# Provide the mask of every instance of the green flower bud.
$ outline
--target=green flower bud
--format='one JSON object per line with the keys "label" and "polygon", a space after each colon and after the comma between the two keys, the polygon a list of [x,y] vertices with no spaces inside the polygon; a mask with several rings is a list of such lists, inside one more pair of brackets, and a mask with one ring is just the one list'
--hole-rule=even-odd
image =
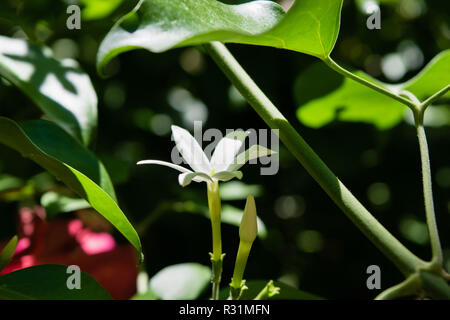
{"label": "green flower bud", "polygon": [[248,195],[239,231],[240,240],[251,243],[256,239],[258,231],[257,224],[257,215],[255,201],[253,195]]}

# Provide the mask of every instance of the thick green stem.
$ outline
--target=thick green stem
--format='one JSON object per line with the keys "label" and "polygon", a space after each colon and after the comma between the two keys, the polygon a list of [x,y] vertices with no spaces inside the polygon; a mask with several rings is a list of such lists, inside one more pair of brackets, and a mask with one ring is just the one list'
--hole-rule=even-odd
{"label": "thick green stem", "polygon": [[219,189],[218,181],[217,181],[207,183],[208,206],[209,206],[211,223],[212,229],[212,252],[211,256],[212,270],[212,276],[211,280],[212,286],[212,300],[218,300],[219,294],[220,285],[222,269],[222,265],[223,257],[222,253],[221,230],[221,202],[219,193]]}
{"label": "thick green stem", "polygon": [[417,294],[421,287],[419,275],[417,274],[413,274],[406,279],[402,282],[381,292],[374,300],[390,300],[402,297],[411,296]]}
{"label": "thick green stem", "polygon": [[414,110],[415,110],[416,106],[414,103],[407,99],[392,92],[387,89],[380,86],[372,82],[360,77],[357,75],[343,68],[339,65],[333,60],[329,57],[322,61],[331,68],[337,72],[362,84],[372,89],[398,101]]}
{"label": "thick green stem", "polygon": [[330,197],[362,232],[400,269],[403,274],[408,275],[425,266],[425,262],[420,259],[399,242],[393,235],[380,224],[340,181],[303,139],[287,120],[264,94],[231,54],[224,45],[218,42],[214,42],[204,46],[211,57],[248,102],[271,129],[279,129],[279,135],[281,140],[308,172],[320,185]]}
{"label": "thick green stem", "polygon": [[442,268],[443,258],[439,235],[436,220],[434,206],[432,190],[431,170],[427,140],[423,123],[423,110],[414,113],[417,133],[420,151],[423,182],[423,190],[427,224],[429,233],[432,252],[432,263]]}

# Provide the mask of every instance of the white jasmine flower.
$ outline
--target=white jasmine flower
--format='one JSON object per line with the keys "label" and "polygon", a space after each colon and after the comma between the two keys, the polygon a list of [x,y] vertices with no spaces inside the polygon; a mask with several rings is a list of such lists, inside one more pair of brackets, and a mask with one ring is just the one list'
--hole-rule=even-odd
{"label": "white jasmine flower", "polygon": [[234,178],[242,179],[243,174],[239,170],[247,161],[275,153],[274,151],[258,145],[254,145],[242,153],[237,154],[249,133],[242,131],[233,131],[220,140],[215,148],[211,160],[207,157],[194,137],[185,129],[173,125],[171,129],[178,150],[192,170],[183,167],[173,163],[157,160],[142,160],[136,164],[156,164],[166,166],[172,168],[181,172],[178,178],[179,183],[182,187],[189,185],[191,181],[200,182],[228,181]]}

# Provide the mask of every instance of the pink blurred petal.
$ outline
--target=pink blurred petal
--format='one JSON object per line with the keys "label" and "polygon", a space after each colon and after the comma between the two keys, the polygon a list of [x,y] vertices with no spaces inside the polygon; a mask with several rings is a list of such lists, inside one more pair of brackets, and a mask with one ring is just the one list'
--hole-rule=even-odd
{"label": "pink blurred petal", "polygon": [[18,240],[17,246],[15,250],[14,255],[18,255],[22,253],[24,251],[29,248],[31,244],[30,239],[25,237]]}
{"label": "pink blurred petal", "polygon": [[73,220],[68,223],[68,233],[73,236],[74,236],[79,232],[81,231],[83,226],[81,220],[75,219],[77,220]]}
{"label": "pink blurred petal", "polygon": [[76,237],[82,249],[86,254],[91,255],[108,252],[114,250],[116,244],[114,238],[108,233],[94,233],[88,230],[84,230],[79,232]]}

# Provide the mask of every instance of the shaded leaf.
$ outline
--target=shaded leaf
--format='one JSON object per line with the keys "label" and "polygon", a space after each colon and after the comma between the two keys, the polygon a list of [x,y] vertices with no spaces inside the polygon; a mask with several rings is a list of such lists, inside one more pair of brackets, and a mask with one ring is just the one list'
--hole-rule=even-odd
{"label": "shaded leaf", "polygon": [[[401,122],[408,108],[403,104],[348,78],[344,78],[329,69],[325,65],[317,63],[311,66],[297,78],[294,90],[297,102],[301,105],[297,111],[297,116],[302,123],[314,128],[319,128],[333,121],[365,122],[373,124],[380,129],[389,129]],[[411,91],[421,102],[450,83],[450,49],[436,56],[417,76],[406,82],[394,85],[383,83],[361,72],[354,73],[377,84],[397,94],[404,90]],[[325,86],[317,86],[318,81]],[[450,96],[448,92],[445,97]]]}
{"label": "shaded leaf", "polygon": [[5,299],[26,300],[110,300],[111,296],[99,283],[88,274],[81,272],[80,289],[74,289],[70,290],[67,285],[67,281],[71,274],[67,272],[67,266],[61,265],[38,265],[9,273],[0,277],[0,297]]}
{"label": "shaded leaf", "polygon": [[41,204],[46,210],[47,217],[51,217],[60,213],[72,212],[73,211],[90,208],[91,206],[87,201],[83,199],[70,197],[56,192],[50,191],[41,196],[40,200]]}
{"label": "shaded leaf", "polygon": [[198,298],[200,295],[210,282],[211,273],[210,268],[196,263],[185,263],[181,264],[173,265],[163,269],[150,279],[150,289],[155,295],[164,300],[192,300]]}
{"label": "shaded leaf", "polygon": [[161,52],[178,47],[196,45],[216,41],[260,45],[287,49],[305,53],[316,56],[322,59],[328,57],[334,46],[339,31],[342,0],[297,0],[287,13],[276,3],[269,1],[255,1],[239,5],[227,5],[215,0],[142,0],[135,9],[116,23],[101,44],[97,58],[99,72],[113,58],[120,53],[136,49],[146,49],[153,52]]}
{"label": "shaded leaf", "polygon": [[137,250],[141,253],[141,246],[139,238],[135,230],[117,204],[113,188],[108,175],[100,161],[91,153],[59,127],[51,122],[39,120],[19,123],[0,116],[0,142],[20,152],[24,157],[29,158],[47,170],[64,183],[81,197],[87,200],[93,208],[101,214],[124,235]]}
{"label": "shaded leaf", "polygon": [[22,179],[6,174],[0,174],[0,193],[22,187],[25,183]]}
{"label": "shaded leaf", "polygon": [[67,59],[60,61],[53,58],[49,48],[39,46],[22,39],[16,39],[0,36],[0,75],[14,84],[33,100],[49,119],[57,123],[72,135],[87,145],[93,138],[97,124],[97,97],[88,75],[82,71],[74,60]]}
{"label": "shaded leaf", "polygon": [[0,272],[4,269],[11,259],[14,254],[18,241],[18,240],[17,236],[14,236],[6,245],[2,250],[0,253]]}

